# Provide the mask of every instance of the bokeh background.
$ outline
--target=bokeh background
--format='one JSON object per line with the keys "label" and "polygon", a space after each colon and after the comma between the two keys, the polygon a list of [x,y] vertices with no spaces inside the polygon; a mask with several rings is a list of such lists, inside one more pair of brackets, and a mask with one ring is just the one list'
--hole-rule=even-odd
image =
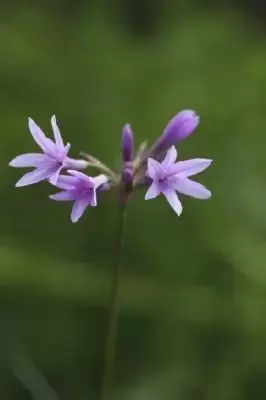
{"label": "bokeh background", "polygon": [[117,211],[111,194],[102,195],[98,209],[89,210],[79,223],[73,226],[69,221],[70,204],[51,202],[47,196],[55,190],[46,183],[15,190],[14,184],[24,171],[9,168],[8,163],[16,154],[38,150],[27,129],[27,116],[33,117],[47,133],[51,133],[49,118],[55,113],[65,139],[73,144],[72,155],[76,157],[81,149],[97,156],[115,167],[119,166],[119,151],[121,130],[124,123],[131,122],[138,143],[147,138],[150,143],[159,135],[170,117],[183,108],[193,108],[201,115],[201,123],[195,134],[179,145],[180,158],[202,157],[214,158],[214,165],[199,178],[214,193],[211,201],[200,201],[184,198],[184,214],[178,219],[163,198],[145,203],[143,191],[136,194],[128,209],[120,299],[121,308],[114,399],[122,400],[258,400],[266,398],[266,179],[265,172],[266,134],[266,60],[265,3],[258,0],[215,2],[205,0],[148,0],[4,1],[0,2],[0,109],[1,121],[0,174],[0,400],[97,400],[101,373]]}

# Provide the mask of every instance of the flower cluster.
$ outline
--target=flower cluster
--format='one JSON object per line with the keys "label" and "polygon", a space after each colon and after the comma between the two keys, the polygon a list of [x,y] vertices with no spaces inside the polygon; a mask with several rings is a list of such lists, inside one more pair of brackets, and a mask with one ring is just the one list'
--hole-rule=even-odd
{"label": "flower cluster", "polygon": [[[33,171],[27,173],[16,183],[16,187],[26,186],[43,181],[47,181],[62,191],[50,196],[51,199],[58,201],[68,201],[73,202],[71,217],[72,222],[77,222],[89,206],[95,207],[97,203],[97,197],[99,193],[112,189],[118,189],[120,204],[125,205],[131,193],[138,188],[146,187],[147,191],[145,196],[146,200],[152,199],[162,194],[176,213],[180,215],[182,211],[182,205],[177,193],[179,193],[199,199],[207,199],[211,197],[211,192],[198,182],[192,181],[190,177],[203,171],[211,164],[212,160],[199,158],[176,162],[177,154],[175,144],[189,136],[195,129],[199,123],[199,118],[194,111],[186,110],[180,112],[171,119],[162,133],[152,146],[148,148],[146,143],[142,143],[136,153],[134,149],[134,136],[130,125],[125,125],[122,131],[121,149],[122,159],[121,171],[115,172],[93,156],[81,152],[82,159],[74,159],[69,157],[70,143],[64,143],[54,115],[51,119],[51,123],[54,137],[54,141],[47,137],[40,128],[33,120],[29,118],[29,129],[32,136],[41,149],[43,153],[30,153],[17,156],[9,164],[13,167],[34,167]],[[87,175],[80,171],[92,166],[99,174],[93,177]]]}

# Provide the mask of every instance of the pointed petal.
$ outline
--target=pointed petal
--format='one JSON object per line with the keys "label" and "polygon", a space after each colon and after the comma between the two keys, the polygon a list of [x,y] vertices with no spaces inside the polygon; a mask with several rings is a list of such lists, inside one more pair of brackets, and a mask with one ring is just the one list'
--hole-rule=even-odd
{"label": "pointed petal", "polygon": [[49,179],[49,181],[52,185],[56,186],[57,184],[58,179],[61,171],[62,171],[63,167],[64,166],[60,166],[51,176]]}
{"label": "pointed petal", "polygon": [[211,192],[201,184],[199,183],[186,178],[178,178],[175,184],[174,185],[174,189],[183,194],[197,199],[207,199],[211,197]]}
{"label": "pointed petal", "polygon": [[61,148],[64,149],[64,145],[62,137],[59,129],[57,124],[56,117],[54,114],[51,119],[51,123],[55,140],[56,145]]}
{"label": "pointed petal", "polygon": [[31,134],[36,142],[41,148],[45,153],[50,153],[54,148],[54,143],[48,138],[45,135],[39,126],[30,118],[28,123],[29,125],[29,129],[31,133]]}
{"label": "pointed petal", "polygon": [[160,194],[160,191],[157,184],[156,183],[152,183],[145,195],[145,200],[147,200],[155,198]]}
{"label": "pointed petal", "polygon": [[71,144],[69,143],[68,142],[64,148],[65,154],[66,155],[67,155],[71,147]]}
{"label": "pointed petal", "polygon": [[71,221],[74,223],[76,223],[81,217],[84,213],[87,207],[89,206],[90,202],[91,199],[85,198],[87,199],[80,199],[75,201],[72,209],[71,216]]}
{"label": "pointed petal", "polygon": [[92,184],[92,178],[87,175],[81,172],[74,170],[67,170],[68,173],[73,176],[79,179],[80,180],[88,182],[91,182]]}
{"label": "pointed petal", "polygon": [[148,176],[152,178],[153,180],[158,178],[162,172],[162,168],[160,163],[152,158],[148,158],[147,165],[147,172]]}
{"label": "pointed petal", "polygon": [[45,162],[46,158],[47,157],[43,154],[35,153],[30,153],[26,154],[23,154],[16,157],[11,161],[10,161],[9,165],[12,167],[37,167],[44,162]]}
{"label": "pointed petal", "polygon": [[71,190],[75,189],[76,186],[79,181],[77,178],[69,175],[60,175],[58,178],[55,186],[61,189],[67,190]]}
{"label": "pointed petal", "polygon": [[49,196],[50,199],[57,201],[71,201],[75,200],[75,195],[74,191],[69,191],[65,190],[67,191],[62,191],[55,194]]}
{"label": "pointed petal", "polygon": [[89,163],[87,161],[83,160],[78,160],[67,157],[64,162],[64,164],[66,169],[75,170],[81,170],[87,168]]}
{"label": "pointed petal", "polygon": [[173,164],[175,163],[177,156],[177,151],[175,147],[176,146],[171,146],[169,150],[168,150],[164,159],[161,164],[164,168],[168,167]]}
{"label": "pointed petal", "polygon": [[179,216],[181,215],[182,211],[182,205],[175,191],[171,189],[168,189],[163,192],[163,193],[167,200],[170,205],[177,214]]}
{"label": "pointed petal", "polygon": [[171,173],[175,173],[183,177],[187,177],[192,176],[201,172],[208,168],[212,162],[212,160],[208,159],[204,159],[198,158],[200,159],[193,159],[184,161],[180,161],[175,164],[171,169]]}
{"label": "pointed petal", "polygon": [[77,178],[71,176],[65,175],[60,175],[58,178],[56,185],[56,187],[61,188],[59,189],[70,190],[75,189],[75,188],[79,181]]}
{"label": "pointed petal", "polygon": [[94,180],[93,181],[95,185],[95,189],[96,189],[104,184],[108,182],[108,177],[103,174],[101,174],[99,175],[90,179]]}
{"label": "pointed petal", "polygon": [[90,206],[94,207],[97,206],[97,199],[96,190],[93,190],[92,195],[90,202]]}
{"label": "pointed petal", "polygon": [[39,168],[41,169],[35,169],[35,170],[25,174],[16,184],[15,186],[18,187],[26,186],[37,183],[41,181],[45,180],[49,178],[53,172],[49,169],[43,169]]}

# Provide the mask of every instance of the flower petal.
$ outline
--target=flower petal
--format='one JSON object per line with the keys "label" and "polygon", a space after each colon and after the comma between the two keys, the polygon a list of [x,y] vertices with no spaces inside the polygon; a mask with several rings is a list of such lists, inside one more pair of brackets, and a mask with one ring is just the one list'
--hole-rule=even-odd
{"label": "flower petal", "polygon": [[175,191],[171,189],[165,189],[163,193],[167,200],[170,205],[177,214],[179,216],[181,215],[182,211],[182,205]]}
{"label": "flower petal", "polygon": [[76,189],[75,188],[76,186],[79,181],[78,178],[68,175],[60,175],[58,178],[58,179],[55,186],[61,189],[68,190]]}
{"label": "flower petal", "polygon": [[209,167],[213,160],[208,159],[204,159],[198,158],[200,159],[193,159],[184,161],[180,161],[175,164],[171,169],[171,173],[175,173],[183,177],[187,177],[192,176],[199,173],[203,171]]}
{"label": "flower petal", "polygon": [[12,167],[37,167],[41,164],[46,161],[46,157],[44,154],[34,153],[26,153],[28,154],[23,154],[16,157],[11,161],[10,161],[9,165]]}
{"label": "flower petal", "polygon": [[175,183],[174,187],[178,192],[197,199],[207,199],[211,197],[211,192],[201,184],[199,183],[186,178],[178,178]]}
{"label": "flower petal", "polygon": [[26,186],[37,183],[44,180],[48,179],[54,171],[50,169],[45,169],[37,168],[35,170],[25,174],[16,184],[15,186],[18,187]]}
{"label": "flower petal", "polygon": [[177,156],[177,151],[175,147],[176,146],[171,146],[169,150],[168,150],[164,159],[161,164],[164,168],[166,168],[170,166],[170,165],[175,163]]}
{"label": "flower petal", "polygon": [[67,157],[64,162],[64,165],[66,169],[75,170],[80,170],[84,169],[88,167],[88,162],[84,160],[78,160]]}
{"label": "flower petal", "polygon": [[89,183],[91,183],[93,187],[93,182],[93,181],[91,177],[81,172],[74,170],[67,170],[68,173],[73,176],[84,182]]}
{"label": "flower petal", "polygon": [[54,150],[54,143],[48,138],[45,135],[39,126],[30,118],[28,123],[31,134],[36,142],[41,148],[45,153],[49,153],[50,151]]}
{"label": "flower petal", "polygon": [[95,187],[95,189],[96,189],[104,184],[108,182],[108,177],[103,174],[101,174],[95,177],[91,178],[94,183]]}
{"label": "flower petal", "polygon": [[97,199],[96,190],[94,189],[91,194],[92,196],[90,202],[90,206],[94,207],[97,206]]}
{"label": "flower petal", "polygon": [[87,199],[80,199],[75,201],[72,209],[71,216],[71,221],[74,223],[76,223],[81,217],[84,213],[86,209],[90,204],[91,199],[85,198]]}
{"label": "flower petal", "polygon": [[57,184],[58,179],[61,171],[62,171],[63,167],[64,166],[60,166],[51,176],[49,179],[49,181],[52,185],[56,186]]}
{"label": "flower petal", "polygon": [[148,158],[147,165],[147,172],[148,176],[152,178],[154,180],[159,178],[162,173],[162,168],[160,163],[152,158]]}
{"label": "flower petal", "polygon": [[149,188],[145,195],[145,200],[147,200],[155,198],[160,194],[160,191],[157,184],[154,181]]}
{"label": "flower petal", "polygon": [[65,155],[67,155],[71,147],[71,144],[69,143],[67,143],[65,147],[64,145],[64,149]]}
{"label": "flower petal", "polygon": [[51,119],[51,123],[55,140],[56,145],[61,148],[64,149],[64,145],[62,137],[59,129],[57,124],[56,117],[54,114]]}
{"label": "flower petal", "polygon": [[57,201],[71,201],[75,200],[76,197],[74,191],[71,191],[65,190],[49,196],[50,199]]}

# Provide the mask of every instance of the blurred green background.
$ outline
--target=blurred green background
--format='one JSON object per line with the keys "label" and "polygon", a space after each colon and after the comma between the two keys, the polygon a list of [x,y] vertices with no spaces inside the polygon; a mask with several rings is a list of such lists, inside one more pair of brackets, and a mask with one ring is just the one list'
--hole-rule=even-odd
{"label": "blurred green background", "polygon": [[205,0],[145,0],[9,1],[0,2],[0,55],[1,164],[0,287],[0,400],[97,400],[101,373],[115,227],[117,214],[112,195],[104,194],[97,209],[89,210],[77,225],[69,221],[70,204],[59,204],[47,198],[55,190],[46,183],[15,190],[14,184],[24,171],[9,168],[8,163],[15,155],[38,150],[27,129],[27,116],[34,118],[47,133],[51,131],[49,119],[55,113],[64,138],[73,144],[72,155],[77,156],[80,150],[87,151],[114,166],[118,166],[121,129],[124,123],[131,122],[138,142],[147,139],[151,142],[159,135],[170,117],[183,108],[193,108],[201,115],[201,123],[195,135],[179,145],[181,158],[203,157],[215,159],[214,165],[199,178],[213,193],[212,200],[203,202],[184,198],[184,214],[178,219],[163,198],[145,203],[143,191],[136,194],[128,209],[123,271],[120,293],[121,308],[114,398],[120,400],[258,400],[266,398],[266,181],[265,172],[266,62],[265,7],[262,1],[216,3]]}

